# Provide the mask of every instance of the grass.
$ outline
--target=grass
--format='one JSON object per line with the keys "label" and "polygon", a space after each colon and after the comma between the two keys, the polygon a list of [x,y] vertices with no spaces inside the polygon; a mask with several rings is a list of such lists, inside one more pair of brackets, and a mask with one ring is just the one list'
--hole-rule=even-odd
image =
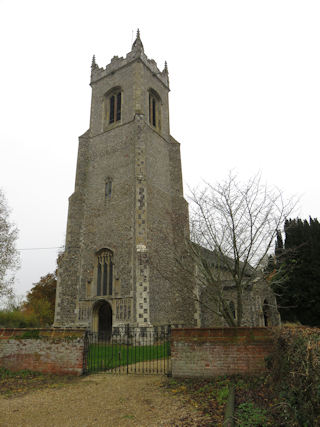
{"label": "grass", "polygon": [[251,427],[255,426],[257,427],[264,426],[268,426],[267,411],[260,408],[252,402],[246,402],[239,405],[237,409],[236,416],[236,422],[239,427]]}
{"label": "grass", "polygon": [[169,343],[163,343],[159,345],[134,346],[121,344],[91,344],[89,347],[87,362],[87,367],[88,371],[109,370],[122,366],[131,365],[140,362],[163,359],[169,356],[170,352],[170,347]]}
{"label": "grass", "polygon": [[6,380],[10,378],[23,378],[21,379],[32,377],[34,378],[35,377],[41,376],[42,374],[38,372],[34,372],[29,370],[11,371],[5,368],[1,367],[0,368],[0,380],[2,381]]}

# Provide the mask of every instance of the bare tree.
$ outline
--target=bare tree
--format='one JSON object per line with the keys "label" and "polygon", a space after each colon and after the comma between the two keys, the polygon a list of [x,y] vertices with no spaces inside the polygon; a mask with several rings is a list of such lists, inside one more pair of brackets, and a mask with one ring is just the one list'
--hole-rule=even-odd
{"label": "bare tree", "polygon": [[14,224],[11,223],[9,219],[9,209],[4,195],[0,188],[0,299],[5,296],[12,294],[12,287],[14,279],[14,273],[19,265],[19,256],[15,245],[18,235],[18,231]]}
{"label": "bare tree", "polygon": [[[229,326],[241,326],[243,318],[243,301],[244,293],[248,286],[263,277],[263,271],[269,251],[275,239],[278,229],[282,227],[285,219],[292,211],[295,205],[293,199],[285,200],[280,190],[263,184],[260,175],[253,176],[246,184],[240,183],[236,175],[230,173],[226,181],[214,185],[206,183],[201,187],[191,191],[190,218],[190,225],[191,241],[187,245],[187,251],[196,267],[198,288],[194,294],[199,303],[206,304],[227,322]],[[235,289],[236,305],[230,305],[225,291],[228,284]],[[206,297],[201,299],[198,294],[204,293]],[[212,305],[209,298],[215,303]]]}

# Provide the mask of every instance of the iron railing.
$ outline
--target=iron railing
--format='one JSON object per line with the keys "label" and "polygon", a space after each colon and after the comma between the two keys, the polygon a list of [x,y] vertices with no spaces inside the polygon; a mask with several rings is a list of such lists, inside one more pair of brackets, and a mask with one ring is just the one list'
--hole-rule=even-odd
{"label": "iron railing", "polygon": [[170,339],[171,329],[169,325],[153,327],[132,327],[127,325],[113,328],[111,338],[110,334],[86,332],[85,336],[84,367],[84,373],[98,372],[103,371],[111,373],[134,374],[171,374]]}

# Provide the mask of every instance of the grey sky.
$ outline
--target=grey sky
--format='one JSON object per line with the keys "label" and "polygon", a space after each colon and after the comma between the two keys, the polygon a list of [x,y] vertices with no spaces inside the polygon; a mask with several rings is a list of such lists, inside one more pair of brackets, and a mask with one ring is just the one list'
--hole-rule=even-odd
{"label": "grey sky", "polygon": [[[319,217],[320,208],[318,176],[320,127],[320,61],[319,53],[320,31],[320,1],[241,1],[163,1],[159,3],[125,0],[121,2],[60,0],[49,1],[0,0],[1,75],[0,84],[0,184],[12,209],[12,217],[20,230],[19,248],[43,248],[63,246],[66,225],[68,198],[73,192],[78,141],[77,137],[88,129],[90,108],[90,91],[89,82],[91,58],[94,53],[99,66],[105,66],[114,55],[123,56],[129,51],[138,26],[146,54],[155,60],[161,69],[167,59],[171,86],[170,103],[171,133],[181,144],[184,184],[194,186],[202,179],[212,182],[222,179],[230,169],[236,169],[243,180],[260,170],[267,183],[279,186],[287,195],[301,194],[301,207],[297,215]],[[17,277],[16,293],[21,294],[42,276],[55,269],[56,249],[22,251],[22,267]]]}

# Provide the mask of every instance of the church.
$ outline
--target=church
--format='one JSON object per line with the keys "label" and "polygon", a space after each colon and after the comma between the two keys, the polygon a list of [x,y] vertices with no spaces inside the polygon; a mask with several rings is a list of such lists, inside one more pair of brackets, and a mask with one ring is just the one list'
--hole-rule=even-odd
{"label": "church", "polygon": [[[94,56],[91,68],[91,81],[92,95],[90,117],[90,127],[79,139],[79,145],[74,193],[69,197],[69,204],[65,251],[59,263],[54,327],[80,327],[111,336],[113,328],[128,325],[146,327],[169,324],[177,326],[207,326],[200,321],[207,316],[200,313],[201,307],[190,299],[186,293],[178,293],[169,278],[172,255],[189,237],[188,205],[183,196],[180,145],[170,134],[169,117],[169,80],[167,64],[160,70],[154,60],[147,57],[138,31],[131,50],[125,58],[114,56],[105,68],[99,67]],[[254,303],[248,298],[248,307],[260,308],[261,304],[254,296]],[[259,317],[252,316],[252,324],[260,325]]]}

